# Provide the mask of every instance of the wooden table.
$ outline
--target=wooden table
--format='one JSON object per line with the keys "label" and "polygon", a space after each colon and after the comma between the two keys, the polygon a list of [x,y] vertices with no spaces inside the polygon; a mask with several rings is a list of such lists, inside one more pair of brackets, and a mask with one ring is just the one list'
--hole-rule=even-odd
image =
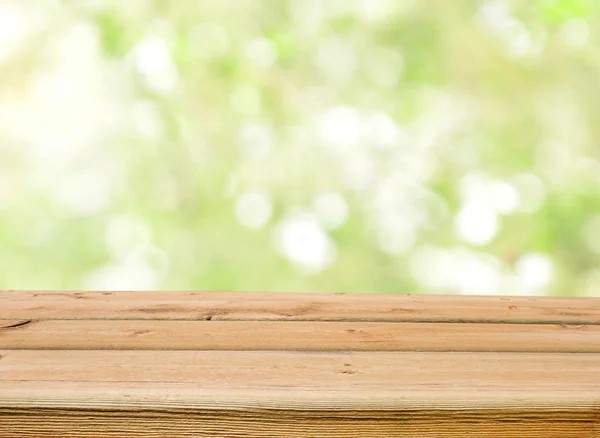
{"label": "wooden table", "polygon": [[0,437],[364,437],[409,437],[414,438],[485,437],[600,438],[600,299],[557,298],[290,294],[159,292],[30,292],[0,291]]}

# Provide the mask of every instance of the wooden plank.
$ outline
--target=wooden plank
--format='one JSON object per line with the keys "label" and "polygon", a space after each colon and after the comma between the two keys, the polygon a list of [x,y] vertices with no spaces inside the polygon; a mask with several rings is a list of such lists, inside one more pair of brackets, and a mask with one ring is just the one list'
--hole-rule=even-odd
{"label": "wooden plank", "polygon": [[0,290],[0,300],[15,301],[70,301],[78,299],[92,300],[149,301],[226,301],[237,300],[247,302],[312,302],[316,300],[335,301],[339,303],[368,303],[374,299],[392,303],[398,300],[426,304],[432,306],[446,306],[475,307],[492,303],[504,304],[508,301],[528,307],[584,309],[596,305],[600,305],[600,297],[585,297],[507,296],[456,295],[372,294],[347,294],[343,293],[331,294],[274,292],[265,293],[261,292],[214,292],[200,291],[196,292],[184,291],[113,291],[109,292],[93,291],[22,291]]}
{"label": "wooden plank", "polygon": [[517,413],[509,411],[490,412],[485,414],[466,412],[457,417],[444,412],[440,414],[425,411],[419,415],[412,412],[404,413],[401,417],[387,412],[370,411],[370,417],[356,416],[352,410],[335,415],[298,411],[291,416],[258,411],[242,414],[237,411],[200,412],[191,410],[186,411],[150,412],[144,410],[127,412],[90,410],[68,411],[52,409],[29,409],[0,412],[0,430],[10,430],[11,434],[3,437],[79,437],[98,438],[121,437],[171,437],[175,438],[192,437],[295,437],[299,438],[314,437],[348,438],[363,437],[426,438],[488,438],[492,437],[523,438],[595,438],[599,436],[595,422],[588,417],[579,418],[570,411],[556,411],[557,420],[551,420],[549,414],[540,419],[530,413]]}
{"label": "wooden plank", "polygon": [[[371,402],[378,400],[378,393],[396,393],[401,397],[403,391],[437,391],[441,398],[463,398],[464,394],[455,390],[461,389],[467,392],[488,391],[519,404],[522,397],[531,398],[527,393],[553,395],[552,403],[559,403],[563,396],[574,394],[600,402],[600,354],[544,353],[476,353],[400,352],[318,352],[248,351],[70,351],[0,350],[0,382],[18,381],[107,382],[187,383],[203,389],[229,389],[232,393],[258,390],[280,392],[291,393],[295,390],[314,391],[314,397],[319,400],[323,392],[333,391],[337,394],[356,391]],[[364,395],[365,389],[373,392]]]}
{"label": "wooden plank", "polygon": [[285,436],[472,437],[507,436],[592,438],[599,436],[600,376],[600,354],[534,353],[333,352],[141,351],[48,351],[2,350],[0,362],[0,436],[251,436]]}
{"label": "wooden plank", "polygon": [[25,320],[68,319],[184,320],[297,321],[465,322],[557,324],[600,324],[600,298],[486,297],[403,295],[338,295],[292,294],[157,292],[27,292],[4,291],[0,293],[0,319]]}
{"label": "wooden plank", "polygon": [[600,353],[600,325],[562,325],[488,324],[344,322],[321,322],[297,321],[282,323],[274,321],[174,321],[120,320],[110,321],[88,320],[46,320],[29,322],[21,320],[0,321],[0,349],[60,349],[182,350],[264,350],[327,351],[430,351],[591,352]]}
{"label": "wooden plank", "polygon": [[448,438],[471,437],[600,438],[600,299],[520,297],[405,296],[165,292],[24,292],[0,291],[0,436],[154,437],[231,436],[352,437],[356,436]]}
{"label": "wooden plank", "polygon": [[492,437],[521,438],[595,438],[599,436],[596,423],[587,415],[578,415],[574,412],[557,410],[540,417],[531,412],[495,411],[483,413],[479,411],[463,411],[457,417],[446,412],[416,411],[405,412],[400,415],[388,412],[374,411],[362,416],[353,411],[347,411],[336,414],[308,411],[295,411],[293,415],[255,410],[245,412],[208,410],[201,413],[197,410],[151,411],[69,410],[41,408],[29,409],[0,410],[0,430],[11,430],[3,437],[81,437],[94,438],[123,437],[167,437],[172,438],[195,437],[295,437],[299,438],[314,437],[349,438],[361,437],[428,438],[488,438]]}

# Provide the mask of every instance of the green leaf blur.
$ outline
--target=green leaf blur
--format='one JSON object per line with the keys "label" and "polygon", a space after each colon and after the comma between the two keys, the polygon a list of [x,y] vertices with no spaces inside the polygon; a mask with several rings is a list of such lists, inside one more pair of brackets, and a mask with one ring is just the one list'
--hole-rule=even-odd
{"label": "green leaf blur", "polygon": [[148,289],[536,295],[598,295],[600,250],[600,49],[600,9],[593,0],[480,1],[348,0],[195,1],[108,0],[25,2],[10,0],[0,6],[0,287],[7,289]]}

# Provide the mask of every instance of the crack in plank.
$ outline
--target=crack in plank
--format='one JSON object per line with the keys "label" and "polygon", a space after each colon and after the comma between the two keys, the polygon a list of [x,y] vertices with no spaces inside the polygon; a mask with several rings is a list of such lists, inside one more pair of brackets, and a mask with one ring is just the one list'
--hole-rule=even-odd
{"label": "crack in plank", "polygon": [[4,329],[15,328],[24,326],[33,322],[33,320],[25,320],[19,322],[4,326],[0,326],[0,329]]}

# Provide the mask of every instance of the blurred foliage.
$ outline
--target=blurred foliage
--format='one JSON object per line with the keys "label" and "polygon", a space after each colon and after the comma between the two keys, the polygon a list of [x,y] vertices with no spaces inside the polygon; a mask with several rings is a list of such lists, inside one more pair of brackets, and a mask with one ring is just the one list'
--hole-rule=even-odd
{"label": "blurred foliage", "polygon": [[596,295],[600,281],[600,110],[600,2],[592,0],[479,1],[405,0],[235,0],[180,2],[161,0],[4,1],[0,7],[0,287],[24,289],[171,289],[421,293]]}

